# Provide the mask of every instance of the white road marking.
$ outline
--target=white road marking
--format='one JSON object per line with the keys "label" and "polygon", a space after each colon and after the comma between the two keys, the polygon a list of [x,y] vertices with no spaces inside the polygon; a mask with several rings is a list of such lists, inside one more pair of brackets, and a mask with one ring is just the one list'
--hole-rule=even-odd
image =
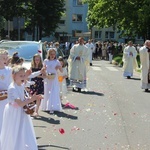
{"label": "white road marking", "polygon": [[92,66],[92,69],[96,71],[101,71],[103,70],[99,67],[96,67]]}
{"label": "white road marking", "polygon": [[120,71],[116,69],[117,68],[111,67],[105,67],[111,71]]}

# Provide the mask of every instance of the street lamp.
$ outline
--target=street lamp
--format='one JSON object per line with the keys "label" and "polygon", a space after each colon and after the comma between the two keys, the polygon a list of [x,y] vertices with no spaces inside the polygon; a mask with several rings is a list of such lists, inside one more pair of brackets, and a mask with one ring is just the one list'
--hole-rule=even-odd
{"label": "street lamp", "polygon": [[20,40],[20,17],[18,17],[18,40]]}

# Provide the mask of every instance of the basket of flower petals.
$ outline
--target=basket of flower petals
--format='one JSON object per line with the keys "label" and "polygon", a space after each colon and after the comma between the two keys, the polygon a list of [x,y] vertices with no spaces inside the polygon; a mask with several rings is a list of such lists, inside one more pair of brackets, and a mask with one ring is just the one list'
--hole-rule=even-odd
{"label": "basket of flower petals", "polygon": [[46,76],[47,79],[51,80],[55,78],[55,74],[53,73],[48,73]]}
{"label": "basket of flower petals", "polygon": [[32,115],[34,113],[36,105],[35,102],[32,102],[28,104],[23,107],[24,110],[26,114]]}
{"label": "basket of flower petals", "polygon": [[7,99],[7,90],[2,90],[4,91],[0,91],[0,101],[3,100]]}

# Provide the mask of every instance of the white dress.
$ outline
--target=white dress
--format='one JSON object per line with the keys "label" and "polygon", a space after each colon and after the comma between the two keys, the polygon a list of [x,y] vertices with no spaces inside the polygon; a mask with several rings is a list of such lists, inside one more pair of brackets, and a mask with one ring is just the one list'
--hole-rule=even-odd
{"label": "white dress", "polygon": [[24,112],[23,108],[17,105],[17,103],[13,100],[18,99],[24,100],[24,85],[20,86],[14,83],[11,83],[8,90],[8,102],[10,102],[6,104],[4,111],[2,127],[0,138],[1,144],[1,149],[4,150],[35,150],[39,149],[37,147],[36,139],[33,127],[32,121],[30,115],[28,115]]}
{"label": "white dress", "polygon": [[[0,91],[7,90],[9,85],[10,85],[12,79],[11,76],[11,68],[7,67],[3,68],[5,69],[0,69]],[[0,131],[1,133],[1,129],[3,114],[4,108],[7,102],[7,99],[0,101]]]}
{"label": "white dress", "polygon": [[[60,94],[62,97],[66,96],[68,89],[67,91],[66,78],[64,78],[62,82],[59,82],[60,88]],[[68,76],[67,69],[66,67],[61,68],[64,70],[61,72],[58,70],[57,72],[59,77],[60,76]]]}
{"label": "white dress", "polygon": [[62,111],[61,101],[60,98],[60,94],[59,96],[60,91],[57,72],[56,68],[55,70],[56,66],[61,66],[60,62],[57,60],[51,60],[45,59],[43,63],[44,63],[44,66],[46,66],[46,73],[53,73],[55,74],[55,78],[53,79],[49,79],[45,78],[44,81],[44,98],[45,99],[41,100],[41,109],[44,111]]}

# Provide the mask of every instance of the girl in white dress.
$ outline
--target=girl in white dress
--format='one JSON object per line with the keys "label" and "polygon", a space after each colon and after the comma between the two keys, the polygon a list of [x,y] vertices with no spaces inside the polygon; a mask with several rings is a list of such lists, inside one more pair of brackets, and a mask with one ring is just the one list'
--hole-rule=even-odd
{"label": "girl in white dress", "polygon": [[58,70],[62,71],[62,68],[60,63],[56,58],[56,49],[54,48],[50,48],[48,51],[47,55],[47,59],[44,60],[43,65],[45,68],[46,66],[46,73],[47,75],[53,74],[54,78],[52,79],[48,78],[48,76],[44,79],[44,98],[41,102],[41,109],[44,111],[50,111],[50,113],[53,113],[55,111],[62,111],[61,101],[60,98],[60,94],[59,96],[60,91],[58,79],[57,70],[60,69]]}
{"label": "girl in white dress", "polygon": [[0,137],[1,147],[2,150],[28,150],[26,149],[33,150],[37,150],[37,144],[32,122],[30,115],[27,115],[22,107],[36,100],[40,100],[42,96],[38,95],[34,95],[31,97],[25,100],[24,91],[24,83],[26,80],[25,68],[21,66],[16,66],[12,69],[12,73],[13,81],[9,86],[8,91],[8,102],[5,107],[3,116],[3,120],[1,133]]}
{"label": "girl in white dress", "polygon": [[1,128],[2,124],[3,114],[4,108],[7,102],[7,99],[5,95],[4,95],[7,90],[9,85],[10,85],[12,77],[11,79],[11,68],[10,68],[6,66],[5,66],[7,62],[8,58],[8,52],[5,50],[0,49],[0,96],[1,94],[0,99],[0,131],[1,133]]}
{"label": "girl in white dress", "polygon": [[58,74],[58,78],[60,86],[60,97],[62,101],[65,96],[66,96],[68,89],[67,91],[66,79],[68,76],[68,74],[66,66],[63,58],[62,57],[58,58],[58,59],[61,64],[62,68],[62,73],[59,69],[57,72]]}

